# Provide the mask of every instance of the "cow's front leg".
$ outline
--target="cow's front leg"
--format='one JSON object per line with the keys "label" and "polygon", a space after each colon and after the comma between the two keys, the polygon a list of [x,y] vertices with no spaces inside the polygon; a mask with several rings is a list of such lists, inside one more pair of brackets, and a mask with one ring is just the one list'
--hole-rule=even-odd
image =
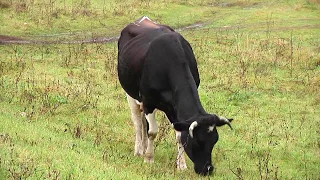
{"label": "cow's front leg", "polygon": [[178,148],[177,164],[177,169],[179,170],[183,170],[187,168],[187,167],[184,154],[184,148],[181,142],[181,132],[177,131],[176,132],[176,137]]}
{"label": "cow's front leg", "polygon": [[148,134],[148,142],[147,149],[145,155],[145,162],[153,163],[154,161],[154,140],[156,137],[158,130],[158,126],[155,117],[155,110],[152,111],[154,112],[147,114],[146,113],[146,118],[148,122],[149,127]]}

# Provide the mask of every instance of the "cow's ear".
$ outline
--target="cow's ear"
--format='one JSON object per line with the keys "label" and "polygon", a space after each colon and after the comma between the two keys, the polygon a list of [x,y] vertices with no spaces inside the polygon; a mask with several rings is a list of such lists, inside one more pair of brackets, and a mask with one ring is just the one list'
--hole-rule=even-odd
{"label": "cow's ear", "polygon": [[179,132],[184,131],[188,131],[189,129],[190,123],[188,122],[176,122],[178,123],[174,123],[173,126],[176,131],[181,131]]}
{"label": "cow's ear", "polygon": [[219,121],[217,121],[216,125],[218,126],[222,126],[227,124],[230,128],[231,129],[233,129],[231,125],[231,123],[233,120],[233,118],[231,118],[219,117]]}

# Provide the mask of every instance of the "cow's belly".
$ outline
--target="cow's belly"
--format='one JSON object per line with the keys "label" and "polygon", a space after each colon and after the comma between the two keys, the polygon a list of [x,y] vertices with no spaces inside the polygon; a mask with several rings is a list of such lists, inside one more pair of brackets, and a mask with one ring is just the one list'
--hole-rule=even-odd
{"label": "cow's belly", "polygon": [[139,86],[140,78],[141,74],[136,70],[136,67],[135,67],[130,64],[130,60],[123,59],[122,62],[123,63],[118,63],[118,74],[120,83],[122,87],[126,92],[129,95],[133,98],[140,101],[139,92]]}

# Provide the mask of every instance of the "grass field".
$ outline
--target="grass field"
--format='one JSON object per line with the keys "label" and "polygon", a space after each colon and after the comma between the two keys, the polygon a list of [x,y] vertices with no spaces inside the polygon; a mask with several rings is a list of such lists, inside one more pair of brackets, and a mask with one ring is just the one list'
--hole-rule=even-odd
{"label": "grass field", "polygon": [[143,158],[133,156],[135,133],[125,95],[117,79],[117,49],[116,42],[103,44],[58,44],[0,45],[0,179],[212,179],[320,179],[320,0],[294,0],[272,1],[240,0],[195,0],[189,1],[179,0],[143,1],[131,0],[127,1],[111,0],[0,0],[0,35],[7,35],[39,40],[64,40],[85,39],[89,37],[104,37],[117,36],[125,25],[145,15],[159,22],[178,28],[198,23],[205,24],[200,28],[182,30],[181,34],[190,42],[197,58],[201,80],[199,92],[202,103],[208,112],[234,118],[232,131],[227,127],[218,128],[220,138],[213,151],[213,163],[216,169],[211,177],[200,177],[194,173],[191,160],[187,160],[188,170],[181,172],[175,169],[176,148],[175,134],[162,114],[158,113],[157,117],[160,127],[155,146],[155,163],[151,165],[143,163]]}

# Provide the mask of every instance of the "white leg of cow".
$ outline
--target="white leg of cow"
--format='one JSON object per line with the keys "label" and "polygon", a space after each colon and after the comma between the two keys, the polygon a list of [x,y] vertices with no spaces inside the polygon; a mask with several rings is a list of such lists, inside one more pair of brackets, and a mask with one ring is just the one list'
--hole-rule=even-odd
{"label": "white leg of cow", "polygon": [[147,148],[148,142],[147,143],[148,139],[147,128],[148,124],[147,126],[147,121],[145,117],[144,112],[141,112],[142,128],[142,144],[144,151],[144,153]]}
{"label": "white leg of cow", "polygon": [[148,162],[153,163],[154,161],[154,140],[156,137],[158,130],[158,126],[155,117],[155,111],[153,111],[153,113],[148,114],[147,113],[146,118],[149,124],[148,138],[148,142],[147,149],[145,155],[145,162]]}
{"label": "white leg of cow", "polygon": [[184,148],[181,142],[181,132],[177,131],[176,132],[176,137],[178,148],[177,164],[177,169],[179,170],[183,170],[187,168],[187,167],[184,154]]}
{"label": "white leg of cow", "polygon": [[136,103],[136,100],[131,97],[128,95],[127,94],[127,99],[130,107],[131,113],[131,117],[135,127],[136,135],[135,146],[134,155],[142,156],[145,152],[145,146],[146,141],[143,139],[143,135],[145,135],[146,134],[142,132],[145,131],[142,120],[143,120],[143,117],[141,116],[140,105]]}

